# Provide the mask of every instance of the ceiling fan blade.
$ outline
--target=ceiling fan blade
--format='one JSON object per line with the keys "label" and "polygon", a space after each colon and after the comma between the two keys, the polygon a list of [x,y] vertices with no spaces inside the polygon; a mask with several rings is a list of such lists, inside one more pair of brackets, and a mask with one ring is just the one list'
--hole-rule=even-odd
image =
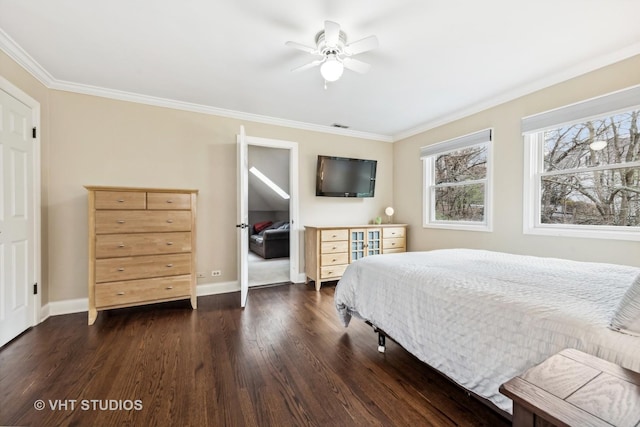
{"label": "ceiling fan blade", "polygon": [[292,41],[287,41],[284,45],[306,52],[312,54],[319,54],[319,53],[316,48],[314,48]]}
{"label": "ceiling fan blade", "polygon": [[325,21],[324,30],[325,44],[330,47],[336,47],[339,41],[340,29],[340,25],[332,21]]}
{"label": "ceiling fan blade", "polygon": [[297,72],[306,70],[317,66],[323,63],[325,59],[319,59],[295,68],[291,69],[291,72]]}
{"label": "ceiling fan blade", "polygon": [[353,58],[347,57],[342,61],[345,68],[363,74],[367,73],[371,69],[371,65],[362,61]]}
{"label": "ceiling fan blade", "polygon": [[345,53],[349,55],[354,55],[375,49],[379,46],[377,36],[373,35],[351,43],[345,46]]}

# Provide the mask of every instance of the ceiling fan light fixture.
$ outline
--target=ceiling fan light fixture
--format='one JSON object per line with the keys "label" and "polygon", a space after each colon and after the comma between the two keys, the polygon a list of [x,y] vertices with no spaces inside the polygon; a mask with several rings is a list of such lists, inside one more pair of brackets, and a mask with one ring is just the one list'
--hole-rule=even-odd
{"label": "ceiling fan light fixture", "polygon": [[320,71],[322,76],[326,81],[331,82],[337,81],[342,75],[344,70],[344,66],[341,61],[339,61],[335,54],[329,54],[324,62],[321,66]]}

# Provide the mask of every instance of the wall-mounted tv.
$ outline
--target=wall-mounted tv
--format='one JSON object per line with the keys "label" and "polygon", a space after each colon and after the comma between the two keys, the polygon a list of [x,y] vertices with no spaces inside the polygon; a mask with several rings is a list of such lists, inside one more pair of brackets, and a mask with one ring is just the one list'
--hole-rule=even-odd
{"label": "wall-mounted tv", "polygon": [[377,162],[376,160],[370,160],[329,156],[319,155],[317,161],[316,190],[316,196],[341,197],[374,197]]}

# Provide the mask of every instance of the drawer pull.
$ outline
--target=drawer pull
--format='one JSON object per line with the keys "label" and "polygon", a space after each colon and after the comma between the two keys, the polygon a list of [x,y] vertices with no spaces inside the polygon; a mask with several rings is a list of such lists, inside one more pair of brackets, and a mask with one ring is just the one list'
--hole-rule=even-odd
{"label": "drawer pull", "polygon": [[121,267],[116,270],[120,272],[126,271],[125,270],[125,268]]}
{"label": "drawer pull", "polygon": [[169,268],[173,267],[173,265],[174,264],[170,263],[165,266]]}
{"label": "drawer pull", "polygon": [[173,223],[173,220],[172,219],[168,219],[167,222],[168,223]]}
{"label": "drawer pull", "polygon": [[116,222],[119,224],[124,224],[125,222],[125,220],[117,220]]}
{"label": "drawer pull", "polygon": [[119,296],[125,295],[125,292],[121,291],[116,294]]}
{"label": "drawer pull", "polygon": [[170,241],[166,243],[168,246],[174,245],[172,244],[174,243]]}
{"label": "drawer pull", "polygon": [[333,251],[334,250],[338,248],[335,246],[332,247]]}
{"label": "drawer pull", "polygon": [[124,248],[126,246],[122,243],[121,243],[117,246],[120,248]]}
{"label": "drawer pull", "polygon": [[336,261],[335,257],[333,260],[332,258],[332,262],[336,262]]}
{"label": "drawer pull", "polygon": [[169,290],[173,289],[173,286],[168,286],[164,289]]}
{"label": "drawer pull", "polygon": [[117,202],[119,203],[123,203],[126,201],[123,199],[118,199]]}
{"label": "drawer pull", "polygon": [[172,203],[174,202],[170,199],[169,199],[165,202],[168,203]]}

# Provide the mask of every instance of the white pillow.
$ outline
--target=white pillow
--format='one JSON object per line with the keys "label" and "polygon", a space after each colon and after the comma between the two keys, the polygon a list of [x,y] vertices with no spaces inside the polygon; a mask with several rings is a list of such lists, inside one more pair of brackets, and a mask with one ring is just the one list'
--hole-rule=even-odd
{"label": "white pillow", "polygon": [[633,335],[640,336],[640,275],[638,275],[633,282],[630,287],[623,296],[612,318],[610,325],[612,329]]}

